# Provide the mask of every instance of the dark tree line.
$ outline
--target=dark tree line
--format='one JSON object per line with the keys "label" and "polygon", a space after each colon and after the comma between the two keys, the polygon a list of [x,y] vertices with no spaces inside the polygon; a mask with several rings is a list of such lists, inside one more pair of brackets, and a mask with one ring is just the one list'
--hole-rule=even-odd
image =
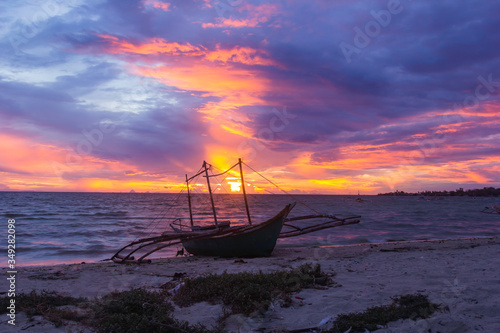
{"label": "dark tree line", "polygon": [[395,192],[381,193],[377,195],[395,196],[453,196],[490,197],[496,197],[500,195],[500,188],[495,189],[494,187],[485,187],[482,189],[476,189],[464,190],[462,187],[454,191],[424,191],[416,193],[407,192],[395,190]]}

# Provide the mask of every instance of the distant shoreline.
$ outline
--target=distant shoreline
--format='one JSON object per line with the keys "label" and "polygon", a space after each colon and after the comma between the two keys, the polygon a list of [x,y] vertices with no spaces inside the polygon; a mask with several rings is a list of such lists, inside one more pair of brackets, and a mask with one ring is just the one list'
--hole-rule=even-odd
{"label": "distant shoreline", "polygon": [[421,191],[416,193],[414,192],[409,192],[399,191],[384,193],[380,193],[376,195],[381,196],[458,196],[481,197],[496,197],[500,196],[500,188],[495,189],[494,187],[485,187],[482,189],[476,189],[464,190],[462,187],[454,191]]}

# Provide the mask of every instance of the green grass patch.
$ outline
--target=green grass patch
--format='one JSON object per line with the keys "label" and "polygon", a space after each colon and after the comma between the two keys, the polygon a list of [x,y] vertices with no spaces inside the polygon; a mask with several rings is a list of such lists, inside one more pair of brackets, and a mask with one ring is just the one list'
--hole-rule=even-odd
{"label": "green grass patch", "polygon": [[[173,305],[166,300],[164,293],[153,292],[142,289],[134,289],[123,292],[112,292],[99,299],[92,300],[62,296],[54,292],[43,291],[39,293],[34,292],[16,295],[16,311],[25,311],[30,318],[36,315],[40,315],[53,323],[57,327],[64,325],[66,321],[76,321],[86,326],[94,328],[97,332],[116,333],[148,333],[152,332],[201,333],[212,333],[223,332],[217,328],[210,330],[201,325],[190,325],[186,322],[175,320],[172,315]],[[0,300],[0,313],[5,313],[11,298],[3,296]]]}
{"label": "green grass patch", "polygon": [[248,315],[260,310],[266,310],[273,299],[280,298],[286,303],[290,301],[289,295],[304,288],[319,286],[325,286],[333,283],[331,277],[321,271],[320,265],[305,264],[293,270],[268,273],[251,273],[247,272],[235,273],[211,274],[195,278],[185,279],[183,284],[173,297],[173,301],[180,306],[189,306],[199,302],[206,301],[212,304],[222,303],[233,313],[240,313]]}
{"label": "green grass patch", "polygon": [[[71,319],[75,321],[82,319],[76,312],[68,309],[60,309],[59,307],[70,305],[86,307],[87,299],[83,298],[77,298],[59,295],[55,292],[49,292],[44,290],[40,293],[33,291],[29,293],[23,293],[17,294],[15,298],[16,312],[21,311],[25,312],[30,319],[34,316],[40,315],[54,323],[58,327],[62,325],[64,319]],[[6,313],[7,307],[11,299],[7,297],[2,297],[0,300],[0,309],[1,313]]]}
{"label": "green grass patch", "polygon": [[133,289],[133,290],[122,292],[114,292],[106,295],[94,305],[96,327],[99,332],[133,333],[168,332],[180,332],[199,333],[218,332],[218,329],[210,330],[201,325],[192,326],[185,322],[178,321],[172,317],[173,305],[167,301],[162,293],[148,291],[144,289]]}
{"label": "green grass patch", "polygon": [[410,294],[393,298],[393,302],[389,305],[377,306],[369,308],[363,312],[344,314],[339,315],[333,324],[333,328],[323,332],[334,333],[342,333],[350,329],[351,333],[365,332],[366,330],[373,331],[379,328],[378,325],[386,325],[387,323],[401,319],[408,319],[427,318],[438,309],[439,305],[432,303],[428,300],[427,296],[419,294]]}

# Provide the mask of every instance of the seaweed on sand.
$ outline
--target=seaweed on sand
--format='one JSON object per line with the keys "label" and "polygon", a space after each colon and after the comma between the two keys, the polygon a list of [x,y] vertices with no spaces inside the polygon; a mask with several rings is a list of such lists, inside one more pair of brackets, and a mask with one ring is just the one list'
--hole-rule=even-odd
{"label": "seaweed on sand", "polygon": [[247,315],[259,310],[265,310],[275,298],[280,298],[286,302],[292,292],[299,292],[302,288],[306,288],[329,285],[334,283],[328,275],[321,271],[320,265],[305,264],[295,269],[266,273],[260,272],[256,273],[246,272],[236,273],[210,274],[195,278],[185,279],[184,283],[174,295],[173,300],[178,306],[189,306],[195,303],[206,301],[212,304],[222,303],[234,313],[241,313]]}

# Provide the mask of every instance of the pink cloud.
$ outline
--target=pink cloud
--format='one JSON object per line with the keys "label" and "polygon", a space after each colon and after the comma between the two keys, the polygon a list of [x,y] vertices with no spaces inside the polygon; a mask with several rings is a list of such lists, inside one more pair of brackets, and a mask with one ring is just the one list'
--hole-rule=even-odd
{"label": "pink cloud", "polygon": [[220,18],[216,20],[216,23],[202,23],[202,28],[233,28],[254,27],[258,27],[262,24],[268,22],[271,18],[279,13],[277,5],[265,4],[257,6],[249,4],[245,4],[237,8],[238,13],[242,13],[246,12],[248,13],[246,18]]}
{"label": "pink cloud", "polygon": [[165,11],[170,11],[170,9],[171,3],[162,2],[162,1],[149,0],[145,0],[144,4],[147,6],[151,7]]}

